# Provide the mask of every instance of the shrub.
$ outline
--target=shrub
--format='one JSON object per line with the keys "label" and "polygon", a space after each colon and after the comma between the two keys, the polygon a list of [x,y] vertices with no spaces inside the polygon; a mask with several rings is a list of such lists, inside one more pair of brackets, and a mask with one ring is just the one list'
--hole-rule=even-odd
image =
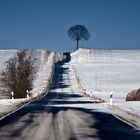
{"label": "shrub", "polygon": [[31,90],[32,89],[32,85],[34,77],[34,75],[36,72],[35,63],[34,58],[33,60],[30,54],[29,54],[27,50],[22,50],[18,52],[17,52],[16,56],[12,58],[7,61],[6,61],[5,65],[5,69],[0,73],[0,79],[2,86],[9,90],[14,92],[14,98],[25,98],[27,93],[26,92]]}

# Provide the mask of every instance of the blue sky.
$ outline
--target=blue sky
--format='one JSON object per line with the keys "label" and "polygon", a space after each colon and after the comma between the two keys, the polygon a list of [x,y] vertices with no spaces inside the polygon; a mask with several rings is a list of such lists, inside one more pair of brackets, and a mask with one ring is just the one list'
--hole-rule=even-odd
{"label": "blue sky", "polygon": [[80,42],[81,47],[93,48],[114,49],[140,49],[140,0],[0,0],[0,49],[7,49],[38,48],[47,48],[53,51],[61,51],[59,52],[75,50],[76,46],[76,42],[69,39],[67,35],[67,31],[70,26],[77,24],[81,24],[86,26],[91,34],[91,38],[87,41]]}

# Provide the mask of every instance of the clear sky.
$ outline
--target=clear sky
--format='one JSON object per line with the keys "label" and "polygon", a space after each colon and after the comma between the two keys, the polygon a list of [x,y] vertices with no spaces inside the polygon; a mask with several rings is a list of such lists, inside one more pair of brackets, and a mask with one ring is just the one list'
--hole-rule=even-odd
{"label": "clear sky", "polygon": [[76,46],[76,42],[69,39],[67,35],[67,31],[70,26],[77,24],[81,24],[86,26],[91,34],[91,38],[87,41],[80,42],[81,47],[93,48],[116,49],[140,49],[140,0],[0,0],[0,49],[4,49],[37,48],[47,48],[53,51],[61,51],[59,52],[75,50]]}

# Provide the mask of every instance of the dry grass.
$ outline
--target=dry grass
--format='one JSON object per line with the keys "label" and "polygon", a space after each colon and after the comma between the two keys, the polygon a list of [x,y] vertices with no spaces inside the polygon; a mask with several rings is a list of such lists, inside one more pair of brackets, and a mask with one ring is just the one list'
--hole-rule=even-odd
{"label": "dry grass", "polygon": [[136,90],[134,90],[128,93],[126,97],[126,101],[140,101],[140,88]]}

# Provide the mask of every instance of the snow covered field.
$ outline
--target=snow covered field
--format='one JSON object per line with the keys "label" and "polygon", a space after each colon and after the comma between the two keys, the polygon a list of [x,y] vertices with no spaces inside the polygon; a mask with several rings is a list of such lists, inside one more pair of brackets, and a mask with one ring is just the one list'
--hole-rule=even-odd
{"label": "snow covered field", "polygon": [[126,95],[132,90],[140,88],[140,50],[104,50],[80,49],[77,51],[72,53],[72,61],[69,63],[75,67],[80,78],[80,81],[83,87],[88,90],[90,95],[92,90],[92,94],[99,98],[103,99],[107,102],[109,102],[109,98],[112,91],[113,94],[113,102],[115,106],[118,106],[128,111],[130,111],[136,114],[140,115],[139,106],[140,106],[140,102],[126,102],[125,99]]}

